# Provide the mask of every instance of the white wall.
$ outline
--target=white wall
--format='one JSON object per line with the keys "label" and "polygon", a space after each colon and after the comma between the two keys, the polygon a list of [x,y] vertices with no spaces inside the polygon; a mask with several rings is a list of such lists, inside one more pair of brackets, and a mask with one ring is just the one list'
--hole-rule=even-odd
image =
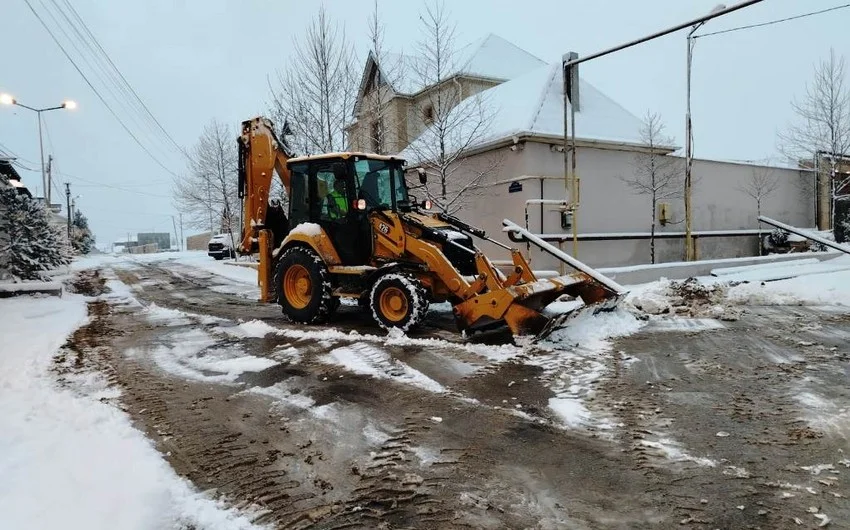
{"label": "white wall", "polygon": [[[577,160],[578,174],[581,180],[581,205],[578,218],[578,233],[649,232],[651,220],[650,196],[636,194],[623,180],[633,174],[634,153],[630,151],[579,147]],[[508,218],[521,225],[525,225],[525,200],[540,198],[540,178],[524,180],[522,192],[508,193],[509,183],[495,183],[527,175],[545,176],[543,194],[546,199],[565,199],[563,154],[552,150],[549,145],[537,142],[527,142],[515,151],[502,147],[503,165],[489,180],[488,194],[471,202],[459,216],[507,243],[507,238],[501,231],[501,219]],[[739,189],[750,179],[755,166],[695,159],[693,173],[695,180],[693,194],[693,231],[757,229],[755,201]],[[779,188],[762,203],[762,214],[799,226],[814,226],[813,200],[802,191],[800,180],[808,177],[795,170],[776,168],[773,173],[779,180]],[[579,242],[578,258],[593,265],[629,265],[649,262],[649,243],[645,240]],[[757,237],[703,238],[697,241],[698,258],[738,257],[757,254]],[[542,229],[540,225],[540,207],[530,206],[529,227],[533,232],[554,233],[571,232],[560,227],[560,216],[555,207],[544,207]],[[682,239],[656,240],[657,262],[678,261],[685,255]],[[533,267],[557,269],[557,261],[533,251]],[[671,201],[673,221],[682,221],[685,215],[681,199]],[[656,226],[656,232],[684,232],[684,223]],[[475,171],[477,155],[467,161],[465,171]],[[482,245],[496,257],[500,255],[492,245]],[[562,247],[570,254],[572,249],[571,241]]]}

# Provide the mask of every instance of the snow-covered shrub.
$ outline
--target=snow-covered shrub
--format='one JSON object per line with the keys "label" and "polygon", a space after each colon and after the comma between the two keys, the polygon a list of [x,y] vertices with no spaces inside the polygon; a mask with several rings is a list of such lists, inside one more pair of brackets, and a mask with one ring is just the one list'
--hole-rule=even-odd
{"label": "snow-covered shrub", "polygon": [[89,228],[87,219],[79,210],[75,210],[72,222],[71,231],[71,244],[75,252],[82,254],[88,254],[96,241]]}
{"label": "snow-covered shrub", "polygon": [[787,244],[789,236],[788,232],[778,228],[774,228],[770,233],[768,237],[768,241],[772,248],[781,247]]}
{"label": "snow-covered shrub", "polygon": [[70,247],[64,233],[49,223],[47,215],[42,204],[26,196],[18,194],[14,188],[0,188],[0,254],[0,268],[7,270],[14,278],[30,280],[42,279],[42,272],[70,263],[71,255]]}

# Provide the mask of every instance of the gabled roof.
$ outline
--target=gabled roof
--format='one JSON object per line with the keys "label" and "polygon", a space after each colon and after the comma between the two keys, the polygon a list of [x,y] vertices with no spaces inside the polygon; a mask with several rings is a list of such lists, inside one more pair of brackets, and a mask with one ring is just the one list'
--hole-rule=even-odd
{"label": "gabled roof", "polygon": [[[443,76],[445,80],[458,75],[486,78],[501,81],[506,81],[545,64],[542,60],[500,37],[491,33],[459,50],[452,61],[456,66]],[[410,96],[426,88],[420,69],[422,58],[415,54],[383,53],[383,65],[378,65],[374,54],[369,52],[360,85],[360,96],[362,96],[374,65],[378,67],[384,79],[388,81],[396,94]]]}
{"label": "gabled roof", "polygon": [[[563,82],[560,63],[554,63],[534,70],[480,93],[481,102],[492,116],[486,129],[468,149],[513,136],[534,136],[563,137],[564,129]],[[635,145],[643,144],[640,137],[641,120],[584,80],[579,81],[580,110],[576,112],[576,139]],[[474,97],[461,102],[455,110],[460,113],[469,113],[469,106],[477,104]],[[432,132],[429,128],[412,143],[427,142]],[[409,145],[399,156],[414,161],[413,151]],[[461,133],[460,137],[470,137]]]}

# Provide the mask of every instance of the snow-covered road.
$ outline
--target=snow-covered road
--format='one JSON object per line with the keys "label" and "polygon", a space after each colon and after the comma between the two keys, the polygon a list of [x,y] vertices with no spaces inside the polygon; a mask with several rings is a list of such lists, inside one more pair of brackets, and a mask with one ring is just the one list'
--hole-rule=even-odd
{"label": "snow-covered road", "polygon": [[815,522],[805,503],[814,502],[835,521],[850,515],[837,500],[850,493],[838,476],[811,475],[807,469],[841,470],[841,448],[850,434],[846,411],[850,399],[839,376],[848,356],[850,272],[843,271],[775,282],[730,285],[715,278],[637,286],[619,312],[582,316],[538,345],[496,345],[465,341],[451,329],[450,313],[434,310],[419,333],[386,335],[354,307],[342,307],[329,327],[294,326],[282,320],[278,308],[256,304],[255,271],[214,261],[199,252],[142,256],[101,256],[75,263],[76,285],[91,296],[1,300],[0,415],[0,528],[248,528],[253,523],[284,527],[309,520],[326,529],[338,524],[370,529],[376,523],[436,528],[454,524],[501,527],[638,527],[691,520],[694,513],[718,527],[782,526],[800,517]]}

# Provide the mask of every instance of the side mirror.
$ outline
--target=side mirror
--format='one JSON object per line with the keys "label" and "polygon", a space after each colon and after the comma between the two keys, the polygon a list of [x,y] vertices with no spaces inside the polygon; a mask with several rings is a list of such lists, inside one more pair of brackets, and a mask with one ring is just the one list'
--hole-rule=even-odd
{"label": "side mirror", "polygon": [[426,171],[422,168],[418,168],[416,169],[420,183],[420,184],[424,185],[427,184],[427,175]]}

